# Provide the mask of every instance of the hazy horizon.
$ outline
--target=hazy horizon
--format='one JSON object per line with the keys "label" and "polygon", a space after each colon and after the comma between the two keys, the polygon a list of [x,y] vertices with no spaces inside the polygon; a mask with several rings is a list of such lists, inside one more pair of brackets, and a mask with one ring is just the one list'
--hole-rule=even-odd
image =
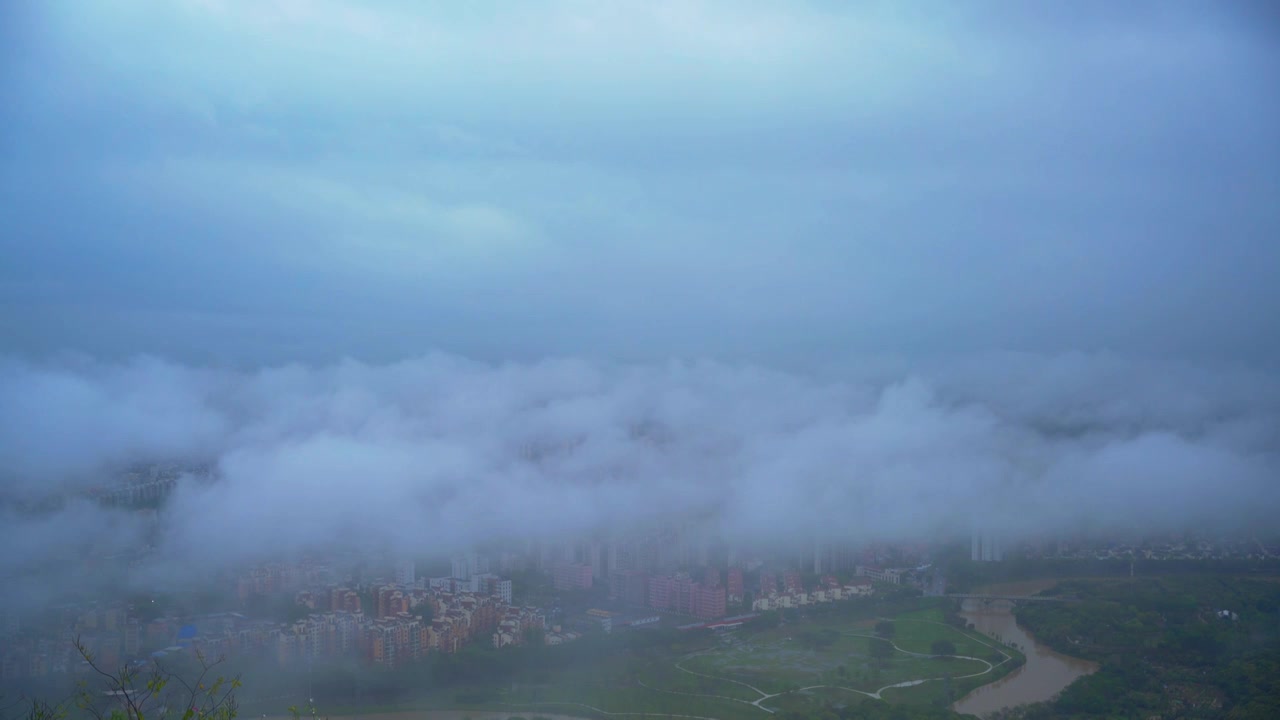
{"label": "hazy horizon", "polygon": [[[531,363],[489,363],[436,354],[392,364],[288,365],[249,371],[187,366],[145,357],[125,364],[0,362],[0,432],[6,439],[6,495],[30,502],[112,484],[110,471],[134,462],[208,462],[216,482],[180,482],[159,515],[158,546],[133,573],[136,577],[199,578],[221,568],[311,553],[446,555],[493,542],[623,537],[634,531],[687,522],[743,547],[792,547],[816,536],[845,543],[944,541],[966,538],[975,527],[1018,541],[1086,534],[1178,533],[1272,536],[1280,499],[1275,489],[1280,384],[1270,375],[1131,361],[1108,355],[983,355],[926,367],[850,366],[836,379],[717,362],[601,363],[568,358]],[[81,500],[50,513],[23,516],[11,504],[1,525],[6,548],[43,547],[48,557],[96,543],[128,549],[151,520]],[[8,573],[38,567],[44,554],[4,553]]]}

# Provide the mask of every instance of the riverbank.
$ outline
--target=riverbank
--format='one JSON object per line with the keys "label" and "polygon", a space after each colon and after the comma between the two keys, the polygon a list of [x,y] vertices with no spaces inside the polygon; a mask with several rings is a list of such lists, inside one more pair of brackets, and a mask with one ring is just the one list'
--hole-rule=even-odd
{"label": "riverbank", "polygon": [[[1096,663],[1062,654],[1037,641],[1033,635],[1018,625],[1009,603],[984,604],[969,601],[960,614],[980,632],[1003,643],[1014,643],[1026,655],[1026,663],[1005,677],[975,689],[951,706],[957,712],[983,716],[1005,708],[1023,704],[1050,700],[1077,679],[1096,671],[1098,667]],[[1057,584],[1059,579],[1036,580],[1002,583],[985,586],[979,591],[985,593],[1015,595],[1034,595]]]}
{"label": "riverbank", "polygon": [[1049,704],[1030,710],[1035,717],[1280,717],[1280,637],[1276,630],[1280,616],[1280,584],[1256,579],[1233,579],[1217,574],[1199,577],[1138,578],[1127,582],[1066,581],[1056,590],[1076,598],[1079,602],[1030,604],[1018,609],[1017,618],[1046,645],[1101,662],[1099,671],[1074,682]]}

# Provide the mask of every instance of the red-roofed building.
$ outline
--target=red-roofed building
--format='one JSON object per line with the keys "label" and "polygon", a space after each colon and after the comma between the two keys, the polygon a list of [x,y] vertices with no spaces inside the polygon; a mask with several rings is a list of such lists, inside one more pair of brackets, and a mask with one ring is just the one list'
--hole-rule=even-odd
{"label": "red-roofed building", "polygon": [[776,576],[772,573],[761,573],[760,578],[760,591],[763,596],[768,596],[776,593],[778,589],[777,585]]}
{"label": "red-roofed building", "polygon": [[797,593],[803,591],[800,573],[797,571],[789,570],[784,572],[783,577],[783,581],[784,589],[788,592],[793,592]]}

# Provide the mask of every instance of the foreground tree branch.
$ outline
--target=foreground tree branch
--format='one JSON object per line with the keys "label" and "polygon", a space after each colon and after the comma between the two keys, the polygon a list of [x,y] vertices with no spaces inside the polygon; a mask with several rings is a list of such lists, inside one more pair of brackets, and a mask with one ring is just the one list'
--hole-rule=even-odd
{"label": "foreground tree branch", "polygon": [[[234,720],[238,713],[238,705],[235,694],[242,684],[239,677],[216,676],[215,669],[223,660],[210,661],[198,651],[194,654],[199,668],[193,680],[157,661],[146,671],[126,665],[113,671],[100,665],[78,636],[74,642],[77,651],[91,670],[98,682],[81,681],[73,705],[96,720]],[[61,720],[66,717],[66,705],[52,706],[33,701],[26,720]]]}

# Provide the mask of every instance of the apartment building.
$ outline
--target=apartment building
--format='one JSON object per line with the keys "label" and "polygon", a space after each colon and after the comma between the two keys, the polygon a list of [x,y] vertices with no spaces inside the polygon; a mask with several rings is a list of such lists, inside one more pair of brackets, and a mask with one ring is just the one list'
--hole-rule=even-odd
{"label": "apartment building", "polygon": [[558,590],[588,590],[592,588],[593,580],[593,570],[591,564],[579,563],[559,563],[553,567],[552,574],[554,587]]}
{"label": "apartment building", "polygon": [[733,567],[728,569],[726,579],[726,589],[727,597],[730,602],[739,602],[743,600],[744,596],[744,582],[742,569],[738,567]]}

